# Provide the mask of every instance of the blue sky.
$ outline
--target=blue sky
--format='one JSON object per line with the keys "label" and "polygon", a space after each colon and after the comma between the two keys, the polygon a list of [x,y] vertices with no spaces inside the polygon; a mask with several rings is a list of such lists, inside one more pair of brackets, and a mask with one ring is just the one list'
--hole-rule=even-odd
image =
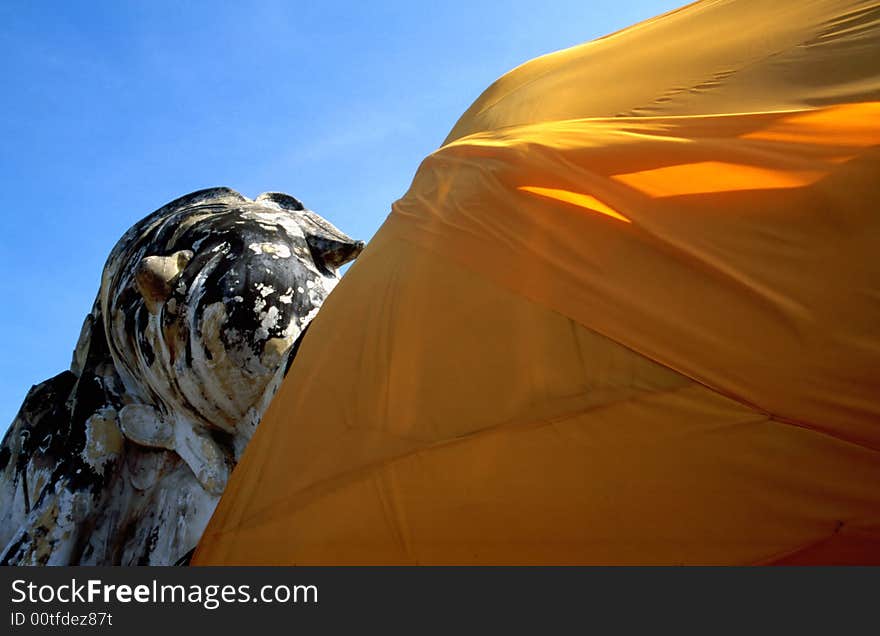
{"label": "blue sky", "polygon": [[384,220],[392,203],[405,192],[422,158],[436,148],[468,105],[498,76],[530,58],[598,37],[679,6],[680,2],[621,0],[465,2],[311,2],[19,1],[1,0],[0,5],[0,60],[4,83],[0,105],[0,300],[0,431],[10,423],[30,386],[67,369],[82,321],[97,293],[103,261],[118,238],[132,223],[175,197],[203,187],[226,185],[252,197],[268,189],[288,192],[356,238],[368,240]]}

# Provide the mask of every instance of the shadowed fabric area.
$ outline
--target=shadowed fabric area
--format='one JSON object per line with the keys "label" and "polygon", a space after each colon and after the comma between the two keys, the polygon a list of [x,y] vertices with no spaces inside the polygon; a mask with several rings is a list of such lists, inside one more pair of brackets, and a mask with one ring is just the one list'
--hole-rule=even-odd
{"label": "shadowed fabric area", "polygon": [[532,60],[499,79],[467,110],[441,148],[427,158],[379,232],[324,305],[228,487],[194,557],[195,564],[770,564],[880,562],[880,119],[880,2],[705,0],[587,44]]}

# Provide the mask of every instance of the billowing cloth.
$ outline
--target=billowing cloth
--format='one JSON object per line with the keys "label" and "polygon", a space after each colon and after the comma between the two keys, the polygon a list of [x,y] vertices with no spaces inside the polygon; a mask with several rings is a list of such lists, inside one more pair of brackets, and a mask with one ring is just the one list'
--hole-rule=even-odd
{"label": "billowing cloth", "polygon": [[466,112],[442,147],[422,162],[411,187],[314,320],[287,377],[235,472],[194,558],[195,564],[667,564],[880,563],[880,65],[880,2],[704,0],[596,41],[533,60],[499,79]]}

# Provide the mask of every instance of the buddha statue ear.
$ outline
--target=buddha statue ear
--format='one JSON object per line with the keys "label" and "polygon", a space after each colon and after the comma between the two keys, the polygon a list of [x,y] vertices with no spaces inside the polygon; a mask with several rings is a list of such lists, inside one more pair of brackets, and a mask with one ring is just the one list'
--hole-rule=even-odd
{"label": "buddha statue ear", "polygon": [[182,272],[193,257],[193,252],[189,250],[182,250],[167,256],[148,256],[143,258],[136,267],[135,280],[137,288],[143,298],[148,309],[152,313],[157,313],[159,308],[171,295],[174,285]]}
{"label": "buddha statue ear", "polygon": [[257,196],[256,201],[264,204],[268,203],[292,213],[303,232],[315,264],[333,274],[342,265],[355,259],[365,247],[363,241],[356,241],[327,221],[306,208],[297,198],[282,193],[268,192]]}

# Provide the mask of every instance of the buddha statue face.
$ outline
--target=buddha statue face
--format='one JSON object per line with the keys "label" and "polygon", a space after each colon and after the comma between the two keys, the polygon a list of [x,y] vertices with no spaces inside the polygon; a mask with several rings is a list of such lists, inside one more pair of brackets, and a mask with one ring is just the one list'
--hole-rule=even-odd
{"label": "buddha statue face", "polygon": [[364,244],[353,240],[289,195],[268,192],[251,201],[231,189],[216,188],[196,192],[171,202],[134,225],[115,246],[103,270],[100,301],[108,347],[131,402],[153,405],[159,413],[183,415],[195,425],[234,434],[243,421],[255,419],[253,410],[286,363],[290,349],[338,280],[338,267],[358,256]]}

